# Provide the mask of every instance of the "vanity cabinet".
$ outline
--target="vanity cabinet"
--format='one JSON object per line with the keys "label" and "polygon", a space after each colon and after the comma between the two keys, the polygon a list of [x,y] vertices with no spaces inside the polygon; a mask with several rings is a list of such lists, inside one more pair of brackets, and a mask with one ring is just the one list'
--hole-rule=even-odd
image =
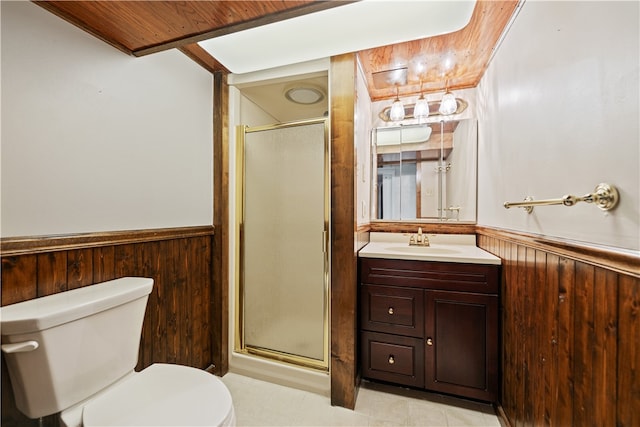
{"label": "vanity cabinet", "polygon": [[499,335],[498,316],[499,265],[493,265],[368,258],[360,258],[360,355],[363,377],[493,402],[497,400],[498,384],[498,339]]}

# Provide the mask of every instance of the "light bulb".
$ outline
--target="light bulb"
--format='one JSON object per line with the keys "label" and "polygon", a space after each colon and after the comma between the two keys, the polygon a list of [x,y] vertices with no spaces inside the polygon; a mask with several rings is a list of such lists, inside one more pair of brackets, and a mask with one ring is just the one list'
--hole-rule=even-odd
{"label": "light bulb", "polygon": [[389,114],[390,119],[395,122],[396,121],[400,121],[404,119],[405,115],[405,110],[403,105],[400,100],[397,97],[396,99],[392,105]]}
{"label": "light bulb", "polygon": [[413,114],[414,118],[419,119],[424,119],[428,117],[430,112],[429,109],[429,105],[427,101],[425,100],[423,95],[421,94],[420,98],[417,101],[414,107],[414,112]]}
{"label": "light bulb", "polygon": [[456,112],[458,107],[456,99],[453,93],[447,91],[444,95],[441,102],[439,109],[440,114],[444,115],[448,115],[452,114]]}

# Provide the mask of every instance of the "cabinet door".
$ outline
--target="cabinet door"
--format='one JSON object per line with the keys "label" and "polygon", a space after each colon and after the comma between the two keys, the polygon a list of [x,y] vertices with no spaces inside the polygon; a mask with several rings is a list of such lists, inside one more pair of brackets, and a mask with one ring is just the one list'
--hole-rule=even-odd
{"label": "cabinet door", "polygon": [[488,401],[496,401],[498,379],[498,300],[497,296],[441,291],[426,291],[425,360],[425,388]]}

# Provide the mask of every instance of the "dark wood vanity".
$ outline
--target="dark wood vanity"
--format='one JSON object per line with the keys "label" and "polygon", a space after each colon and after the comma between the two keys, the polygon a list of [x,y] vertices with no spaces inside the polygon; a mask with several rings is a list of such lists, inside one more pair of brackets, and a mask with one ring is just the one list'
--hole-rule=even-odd
{"label": "dark wood vanity", "polygon": [[360,359],[363,378],[382,381],[491,402],[497,402],[499,382],[499,287],[500,265],[371,258],[359,258],[360,300]]}

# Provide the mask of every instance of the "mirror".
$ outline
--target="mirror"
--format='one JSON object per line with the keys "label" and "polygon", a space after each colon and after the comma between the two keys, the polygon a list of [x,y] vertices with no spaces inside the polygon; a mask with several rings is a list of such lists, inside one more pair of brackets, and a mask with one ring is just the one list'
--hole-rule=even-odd
{"label": "mirror", "polygon": [[371,135],[372,153],[371,157],[372,165],[372,204],[371,220],[392,221],[414,220],[435,221],[476,222],[476,190],[477,122],[473,119],[464,119],[421,124],[374,128]]}

